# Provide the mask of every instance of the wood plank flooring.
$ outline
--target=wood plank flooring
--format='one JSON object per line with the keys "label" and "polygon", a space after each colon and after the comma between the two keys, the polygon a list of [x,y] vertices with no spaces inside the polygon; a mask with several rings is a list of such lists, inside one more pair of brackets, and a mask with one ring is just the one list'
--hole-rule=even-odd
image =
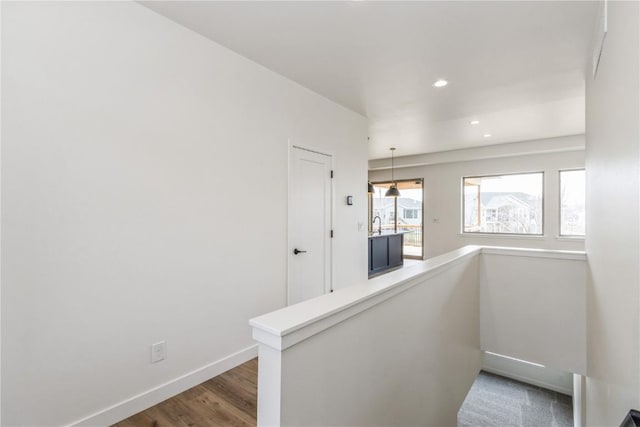
{"label": "wood plank flooring", "polygon": [[257,408],[257,382],[258,362],[256,358],[165,401],[114,425],[113,427],[179,427],[192,426],[197,427],[230,426],[256,426]]}

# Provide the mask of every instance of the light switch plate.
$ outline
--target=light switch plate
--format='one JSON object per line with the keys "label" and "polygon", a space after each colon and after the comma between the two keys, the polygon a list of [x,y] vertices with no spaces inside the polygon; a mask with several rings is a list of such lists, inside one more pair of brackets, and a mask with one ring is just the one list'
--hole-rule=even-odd
{"label": "light switch plate", "polygon": [[164,341],[160,341],[162,342],[155,343],[151,345],[151,363],[156,363],[161,361],[165,359],[166,349],[166,342]]}

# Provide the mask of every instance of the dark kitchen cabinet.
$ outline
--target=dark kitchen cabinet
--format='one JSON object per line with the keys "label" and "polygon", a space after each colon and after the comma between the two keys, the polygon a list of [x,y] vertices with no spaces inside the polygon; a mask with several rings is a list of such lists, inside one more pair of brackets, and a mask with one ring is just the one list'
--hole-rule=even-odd
{"label": "dark kitchen cabinet", "polygon": [[370,278],[387,271],[401,267],[403,264],[403,233],[392,233],[388,234],[374,234],[370,236],[368,240],[369,264],[369,269],[368,274]]}

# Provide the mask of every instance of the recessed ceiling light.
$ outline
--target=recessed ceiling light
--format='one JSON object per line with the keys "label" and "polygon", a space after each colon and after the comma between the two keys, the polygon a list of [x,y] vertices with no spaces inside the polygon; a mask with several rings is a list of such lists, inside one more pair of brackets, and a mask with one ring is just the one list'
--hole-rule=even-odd
{"label": "recessed ceiling light", "polygon": [[442,79],[436,80],[433,84],[434,87],[439,88],[447,86],[448,82],[449,81]]}
{"label": "recessed ceiling light", "polygon": [[478,120],[474,120],[470,121],[470,124],[472,125],[476,125],[480,123],[480,121]]}
{"label": "recessed ceiling light", "polygon": [[487,133],[482,136],[485,138],[490,138],[492,135],[488,133]]}

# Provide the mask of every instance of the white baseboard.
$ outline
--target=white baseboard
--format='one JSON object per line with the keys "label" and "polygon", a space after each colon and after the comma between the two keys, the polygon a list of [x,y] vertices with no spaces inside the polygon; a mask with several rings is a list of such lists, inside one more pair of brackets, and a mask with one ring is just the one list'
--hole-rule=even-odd
{"label": "white baseboard", "polygon": [[568,395],[573,395],[573,374],[548,367],[536,366],[509,358],[494,354],[485,352],[482,370],[488,372],[558,392]]}
{"label": "white baseboard", "polygon": [[70,424],[70,426],[108,426],[127,418],[214,377],[258,356],[258,346],[254,345],[174,379],[84,418]]}

